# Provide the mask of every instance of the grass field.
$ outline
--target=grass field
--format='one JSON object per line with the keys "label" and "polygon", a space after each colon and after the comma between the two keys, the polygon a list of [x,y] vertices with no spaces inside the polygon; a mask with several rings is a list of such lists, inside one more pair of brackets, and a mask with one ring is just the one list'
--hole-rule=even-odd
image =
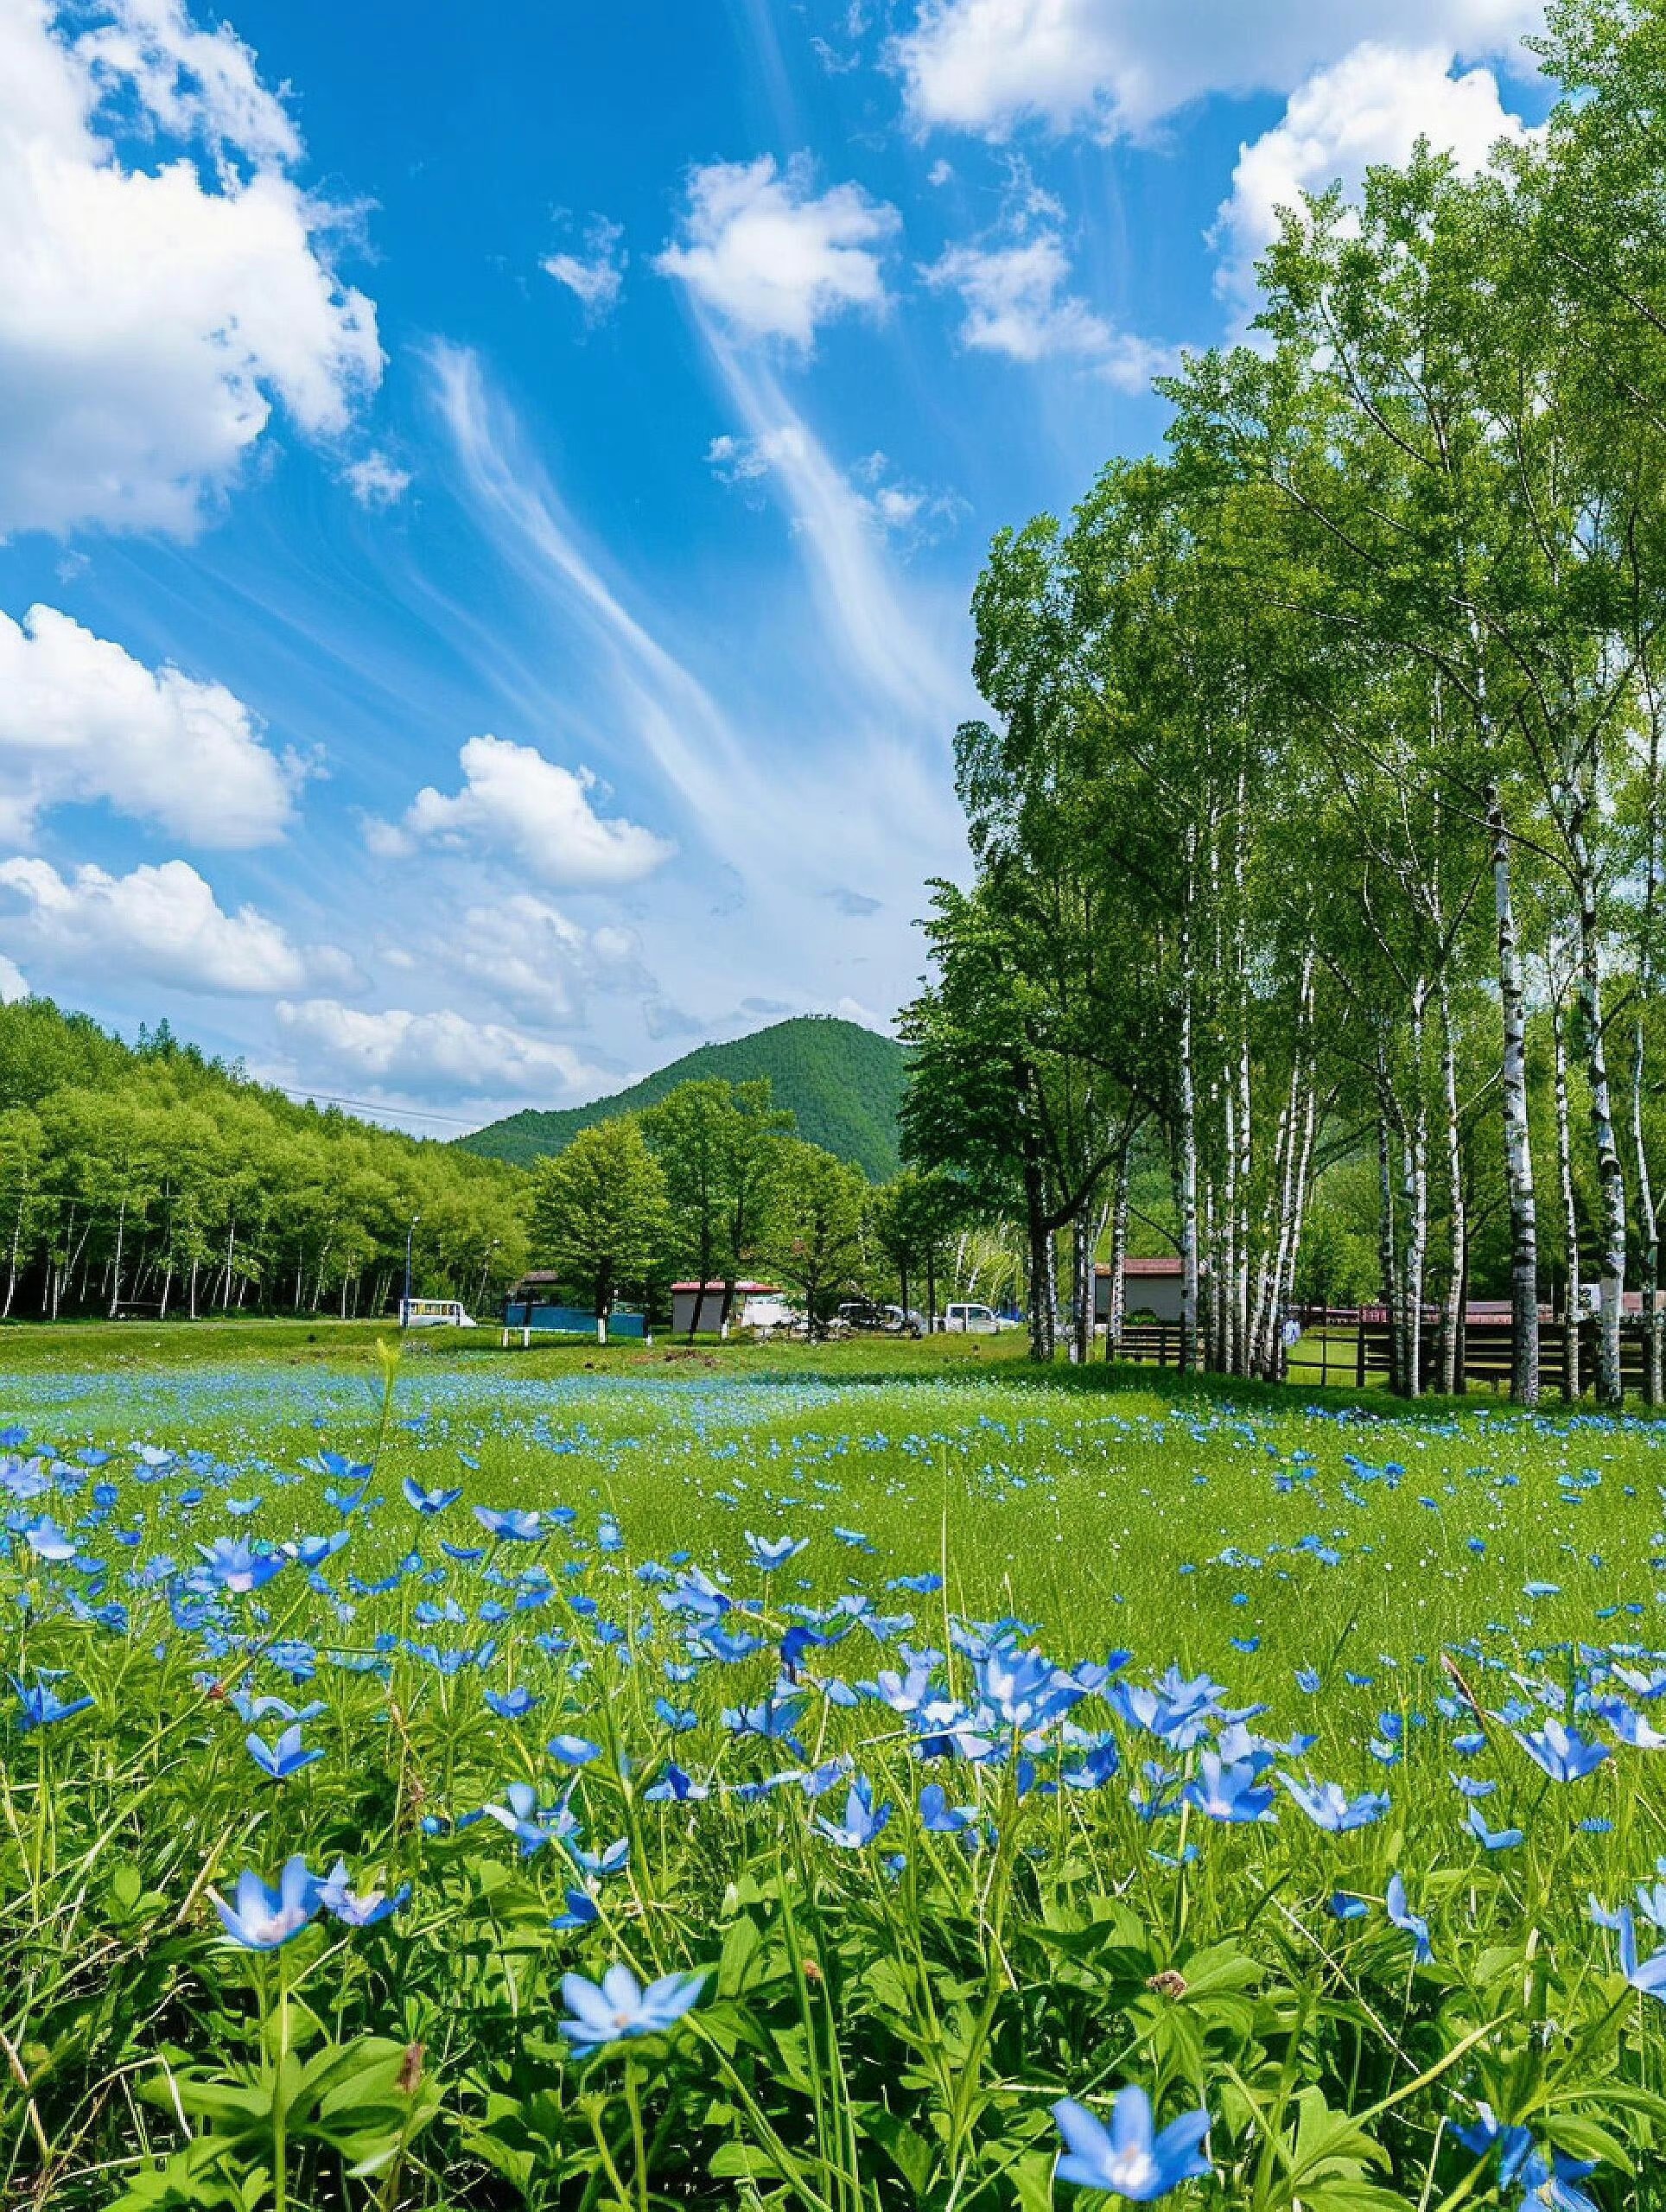
{"label": "grass field", "polygon": [[[1098,2180],[1128,2200],[1320,2212],[1499,2203],[1641,2212],[1666,2202],[1666,1426],[1459,1409],[1182,1386],[1173,1376],[1028,1371],[1014,1343],[520,1351],[418,1338],[390,1379],[371,1330],[254,1324],[162,1331],[132,1325],[0,1334],[5,1663],[16,1685],[3,1738],[0,2170],[17,2202],[54,2206],[563,2206],[1042,2207]],[[617,1965],[676,1982],[647,2000],[584,1989]],[[1137,2092],[1166,2123],[1205,2110],[1212,2125],[1144,2148]]]}

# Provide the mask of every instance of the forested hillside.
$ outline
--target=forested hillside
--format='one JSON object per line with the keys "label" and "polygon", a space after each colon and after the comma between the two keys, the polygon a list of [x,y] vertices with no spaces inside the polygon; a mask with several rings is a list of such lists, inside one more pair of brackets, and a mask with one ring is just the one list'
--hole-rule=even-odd
{"label": "forested hillside", "polygon": [[626,1090],[582,1107],[554,1111],[524,1110],[460,1140],[459,1149],[525,1165],[561,1149],[584,1128],[654,1105],[683,1082],[712,1079],[736,1082],[769,1078],[775,1104],[793,1113],[799,1136],[858,1166],[874,1181],[893,1176],[899,1166],[898,1114],[905,1085],[906,1054],[895,1042],[850,1022],[829,1017],[800,1017],[780,1022],[743,1039],[699,1047]]}
{"label": "forested hillside", "polygon": [[525,1262],[524,1179],[517,1169],[295,1102],[178,1042],[165,1026],[130,1048],[85,1017],[35,999],[0,1007],[0,1315],[275,1310],[378,1314],[398,1295],[412,1218],[414,1290],[476,1300],[519,1272]]}

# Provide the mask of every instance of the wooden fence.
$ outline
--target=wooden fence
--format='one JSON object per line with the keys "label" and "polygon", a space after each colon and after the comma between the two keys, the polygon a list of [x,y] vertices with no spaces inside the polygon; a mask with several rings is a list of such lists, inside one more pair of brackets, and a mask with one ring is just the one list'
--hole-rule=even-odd
{"label": "wooden fence", "polygon": [[[1304,1386],[1365,1388],[1386,1378],[1390,1371],[1391,1325],[1382,1308],[1335,1309],[1303,1317],[1303,1334],[1288,1355],[1287,1380]],[[1509,1318],[1490,1314],[1466,1317],[1459,1338],[1459,1389],[1508,1393],[1512,1372],[1515,1330]],[[1119,1355],[1123,1360],[1169,1367],[1180,1365],[1180,1330],[1178,1322],[1128,1325],[1122,1332]],[[1560,1319],[1546,1317],[1540,1323],[1540,1379],[1542,1394],[1548,1399],[1562,1393],[1567,1341],[1566,1326]],[[1425,1392],[1439,1388],[1442,1363],[1439,1316],[1432,1308],[1425,1318],[1420,1344],[1421,1386]],[[1621,1329],[1622,1378],[1628,1393],[1642,1390],[1645,1344],[1641,1325],[1632,1320]],[[1589,1316],[1580,1325],[1579,1370],[1582,1389],[1589,1391],[1596,1373],[1597,1322]]]}

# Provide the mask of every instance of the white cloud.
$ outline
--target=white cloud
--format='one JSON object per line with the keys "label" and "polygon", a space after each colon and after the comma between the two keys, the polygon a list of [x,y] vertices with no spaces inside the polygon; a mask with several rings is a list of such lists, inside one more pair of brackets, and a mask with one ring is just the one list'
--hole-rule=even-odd
{"label": "white cloud", "polygon": [[131,84],[144,110],[159,128],[177,137],[201,137],[215,147],[239,150],[255,159],[289,165],[301,157],[301,142],[282,101],[260,85],[254,54],[226,23],[207,33],[191,26],[181,0],[109,0],[110,22],[84,35],[78,52],[101,80]]}
{"label": "white cloud", "polygon": [[30,987],[16,963],[7,957],[0,954],[0,1003],[12,1003],[31,995]]}
{"label": "white cloud", "polygon": [[658,257],[656,269],[684,283],[702,306],[715,312],[735,334],[754,338],[776,337],[808,349],[820,325],[848,309],[881,310],[887,302],[881,255],[900,226],[896,209],[873,200],[855,183],[841,184],[815,195],[809,163],[798,157],[781,174],[772,156],[764,156],[748,163],[715,163],[693,171],[681,238]]}
{"label": "white cloud", "polygon": [[651,996],[658,988],[642,961],[634,931],[612,924],[587,930],[545,900],[530,893],[512,893],[486,905],[468,906],[452,938],[447,968],[489,999],[543,1025],[572,1024],[583,1019],[588,993],[631,991]]}
{"label": "white cloud", "polygon": [[602,1076],[569,1046],[530,1035],[508,1025],[473,1020],[450,1009],[425,1013],[397,1008],[372,1011],[350,1007],[331,998],[278,1001],[277,1018],[297,1050],[306,1052],[303,1081],[321,1064],[327,1072],[362,1084],[389,1085],[424,1098],[461,1092],[500,1096],[547,1096],[552,1090],[564,1095],[600,1088]]}
{"label": "white cloud", "polygon": [[904,75],[907,103],[917,122],[1005,137],[1020,121],[1033,118],[1060,130],[1084,124],[1108,135],[1142,132],[1192,100],[1215,92],[1285,92],[1368,39],[1390,40],[1410,48],[1435,42],[1469,59],[1504,55],[1543,20],[1543,0],[921,0],[914,23],[892,47],[893,61]]}
{"label": "white cloud", "polygon": [[[92,526],[189,533],[210,497],[227,485],[280,404],[306,435],[329,437],[347,429],[356,398],[377,384],[383,366],[372,302],[336,278],[328,250],[345,212],[307,194],[289,173],[300,145],[281,103],[260,86],[250,54],[228,30],[193,31],[175,0],[114,0],[113,20],[73,42],[47,0],[9,0],[0,13],[0,531]],[[100,130],[106,99],[127,125],[172,141],[172,155],[153,168],[127,168]]]}
{"label": "white cloud", "polygon": [[385,508],[398,503],[412,480],[409,472],[397,467],[385,454],[374,449],[342,469],[342,478],[359,504],[368,508]]}
{"label": "white cloud", "polygon": [[220,908],[208,883],[182,860],[139,867],[120,878],[88,863],[65,877],[44,860],[19,856],[0,862],[0,898],[11,912],[0,920],[0,932],[31,962],[80,986],[142,980],[198,993],[252,995],[297,990],[314,982],[350,985],[358,979],[350,961],[324,947],[313,951],[296,947],[279,925],[248,905],[230,915]]}
{"label": "white cloud", "polygon": [[469,739],[459,751],[464,786],[449,796],[429,785],[420,790],[398,823],[371,823],[366,832],[373,850],[394,857],[425,844],[487,849],[512,860],[534,879],[555,889],[614,887],[639,880],[666,861],[675,848],[647,830],[624,819],[598,816],[591,799],[598,783],[588,768],[569,769],[549,760],[535,748],[487,734]]}
{"label": "white cloud", "polygon": [[248,848],[278,838],[290,818],[298,769],[270,751],[249,709],[221,685],[194,680],[167,664],[152,670],[54,608],[36,605],[19,625],[0,612],[0,837],[25,841],[42,811],[59,804],[101,801],[204,846]]}
{"label": "white cloud", "polygon": [[1121,391],[1140,391],[1173,359],[1172,353],[1133,334],[1118,331],[1067,288],[1071,272],[1069,257],[1057,234],[1045,232],[1014,243],[989,246],[963,245],[951,248],[924,274],[930,285],[958,292],[965,311],[958,333],[963,345],[1027,364],[1052,359],[1073,360],[1095,369]]}
{"label": "white cloud", "polygon": [[1321,192],[1339,179],[1352,191],[1372,165],[1403,162],[1420,136],[1453,153],[1467,173],[1480,169],[1501,137],[1522,141],[1528,134],[1521,121],[1504,108],[1494,73],[1481,67],[1454,76],[1451,49],[1365,44],[1296,88],[1278,125],[1241,149],[1230,199],[1222,206],[1213,237],[1224,257],[1217,283],[1221,290],[1246,302],[1254,294],[1254,262],[1277,233],[1279,208],[1299,207],[1303,192]]}
{"label": "white cloud", "polygon": [[[926,734],[934,748],[939,732],[958,716],[968,696],[963,676],[944,656],[922,619],[924,609],[909,603],[894,568],[884,556],[868,495],[852,485],[785,393],[773,370],[753,355],[743,358],[709,327],[706,336],[734,406],[748,429],[747,438],[731,441],[734,458],[755,473],[760,460],[791,518],[795,534],[806,556],[823,636],[836,643],[839,667],[897,737],[902,731]],[[940,757],[931,759],[927,773],[940,774]],[[905,772],[894,757],[887,772],[893,777]],[[928,756],[917,753],[914,766],[925,767]]]}
{"label": "white cloud", "polygon": [[[966,503],[954,493],[932,490],[897,474],[885,453],[876,450],[855,465],[846,482],[852,508],[881,535],[891,535],[912,543],[934,541],[962,517]],[[814,467],[813,442],[804,423],[795,420],[750,438],[725,434],[710,440],[705,459],[722,482],[752,488],[778,472],[790,481]]]}
{"label": "white cloud", "polygon": [[[597,686],[588,742],[670,785],[693,839],[728,868],[725,893],[710,911],[726,918],[755,899],[760,913],[804,912],[811,945],[826,933],[808,902],[855,870],[876,880],[915,880],[956,868],[963,852],[960,823],[944,772],[944,734],[976,705],[961,664],[962,613],[910,591],[860,513],[852,491],[754,350],[742,358],[701,318],[746,443],[762,440],[782,458],[770,480],[789,512],[812,581],[814,626],[793,655],[792,706],[770,717],[743,696],[732,709],[661,639],[658,609],[638,600],[641,577],[623,578],[571,515],[537,451],[485,382],[474,355],[442,347],[432,353],[437,394],[472,510],[507,572],[536,594],[563,642],[563,690],[551,707],[568,711],[587,672]],[[656,944],[656,959],[680,968],[667,991],[684,1001],[710,974],[710,931],[703,925]],[[767,970],[796,967],[804,955],[785,920],[751,940]],[[760,635],[780,626],[767,603],[753,611]],[[728,656],[723,677],[741,690],[749,673]],[[763,976],[778,995],[785,976]]]}
{"label": "white cloud", "polygon": [[599,321],[613,310],[620,296],[627,257],[619,251],[624,226],[598,216],[592,218],[584,233],[585,254],[556,251],[543,258],[540,265],[547,275],[572,292],[581,302],[588,321]]}

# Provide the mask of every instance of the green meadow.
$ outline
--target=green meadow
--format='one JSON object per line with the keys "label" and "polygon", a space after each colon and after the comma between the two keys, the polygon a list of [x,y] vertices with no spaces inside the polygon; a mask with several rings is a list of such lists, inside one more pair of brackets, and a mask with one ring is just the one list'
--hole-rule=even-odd
{"label": "green meadow", "polygon": [[[1076,2199],[1052,2107],[1067,2096],[1104,2121],[1131,2083],[1164,2120],[1208,2112],[1207,2174],[1103,2166],[1180,2202],[1337,2212],[1525,2201],[1522,2175],[1610,2212],[1651,2206],[1666,2106],[1666,2012],[1649,1971],[1665,1918],[1666,1770],[1650,1741],[1666,1678],[1663,1426],[1470,1406],[1406,1409],[1101,1370],[1033,1373],[1001,1345],[517,1350],[416,1338],[390,1370],[373,1332],[265,1326],[141,1332],[126,1325],[4,1338],[5,1669],[2,2165],[20,2202],[92,2206],[1038,2206]],[[619,1967],[698,1992],[675,2018],[623,2010],[616,2038],[586,2044],[563,1981]],[[297,1859],[292,1927],[276,1885]]]}

